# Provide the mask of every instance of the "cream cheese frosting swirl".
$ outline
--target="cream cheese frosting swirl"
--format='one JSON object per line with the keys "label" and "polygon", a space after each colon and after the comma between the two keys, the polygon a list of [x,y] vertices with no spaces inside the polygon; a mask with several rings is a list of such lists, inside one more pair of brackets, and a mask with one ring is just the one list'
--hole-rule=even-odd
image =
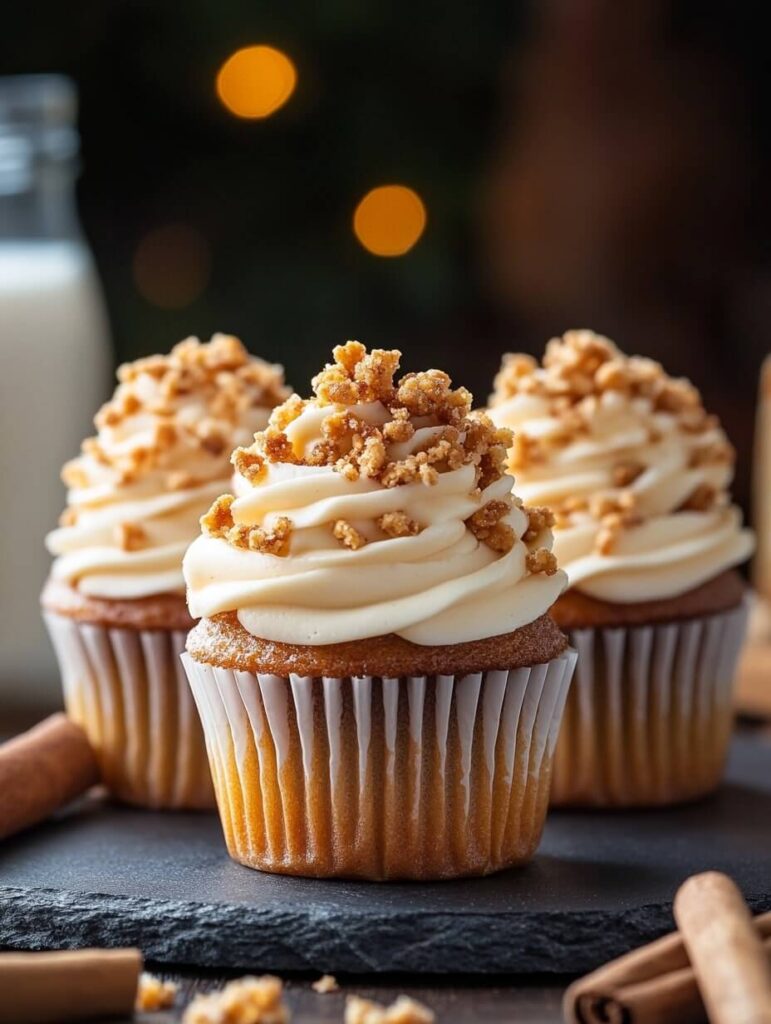
{"label": "cream cheese frosting swirl", "polygon": [[740,511],[730,502],[729,489],[733,474],[734,453],[717,419],[704,411],[698,391],[686,380],[671,379],[653,360],[624,356],[613,343],[588,331],[574,331],[549,342],[541,368],[531,356],[507,356],[497,379],[489,413],[495,422],[515,431],[509,465],[523,499],[551,506],[556,516],[554,551],[573,588],[601,600],[624,603],[671,598],[696,587],[748,558],[754,547],[752,532],[743,528]]}
{"label": "cream cheese frosting swirl", "polygon": [[317,397],[307,402],[294,398],[273,413],[270,427],[248,448],[235,453],[235,494],[222,497],[203,520],[204,534],[190,546],[184,564],[190,611],[195,617],[235,611],[244,629],[262,639],[301,645],[326,645],[393,633],[420,645],[444,645],[504,634],[531,622],[546,612],[566,584],[550,553],[549,517],[540,509],[528,511],[512,495],[512,481],[504,471],[505,451],[511,435],[494,428],[486,416],[469,416],[470,396],[464,389],[451,390],[448,376],[434,370],[392,381],[400,353],[366,350],[356,342],[335,348],[335,361],[313,381]]}
{"label": "cream cheese frosting swirl", "polygon": [[65,465],[62,476],[68,487],[68,503],[59,527],[45,539],[54,559],[52,577],[69,583],[85,594],[108,599],[131,599],[169,593],[183,593],[182,556],[199,529],[199,519],[231,478],[229,456],[234,445],[246,443],[267,423],[270,410],[288,396],[281,369],[249,355],[238,339],[220,334],[204,345],[192,337],[177,345],[168,356],[153,356],[118,368],[119,384],[112,399],[96,415],[97,436],[84,441],[82,454]]}

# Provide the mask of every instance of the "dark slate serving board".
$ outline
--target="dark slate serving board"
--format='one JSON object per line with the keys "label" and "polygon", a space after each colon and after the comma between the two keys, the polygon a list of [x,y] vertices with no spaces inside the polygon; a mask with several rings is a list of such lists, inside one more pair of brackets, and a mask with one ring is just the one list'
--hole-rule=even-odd
{"label": "dark slate serving board", "polygon": [[162,963],[255,970],[309,970],[331,972],[578,972],[587,970],[670,929],[672,896],[680,882],[692,872],[716,867],[733,875],[756,910],[771,910],[771,740],[742,735],[734,742],[728,780],[717,797],[688,807],[641,813],[552,813],[537,859],[528,867],[484,879],[430,884],[375,884],[308,880],[262,874],[231,863],[224,849],[216,816],[152,814],[110,807],[93,800],[68,816],[0,845],[0,945],[18,949],[137,944],[148,958]]}

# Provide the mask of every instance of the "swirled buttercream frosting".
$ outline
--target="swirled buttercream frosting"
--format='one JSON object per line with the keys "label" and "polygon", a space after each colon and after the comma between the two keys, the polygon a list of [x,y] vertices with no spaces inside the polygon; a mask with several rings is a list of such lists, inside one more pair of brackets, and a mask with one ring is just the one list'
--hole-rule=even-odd
{"label": "swirled buttercream frosting", "polygon": [[445,645],[505,634],[533,621],[548,610],[567,582],[551,554],[551,515],[543,508],[528,509],[512,493],[513,482],[504,469],[511,433],[496,427],[485,414],[471,413],[471,395],[463,388],[452,389],[448,375],[436,370],[395,378],[400,352],[366,349],[356,341],[334,349],[334,360],[313,381],[314,397],[305,401],[295,395],[272,413],[268,427],[232,455],[236,472],[233,493],[220,497],[202,520],[203,534],[189,548],[184,563],[190,613],[201,618],[234,611],[244,629],[263,640],[321,646],[393,633],[419,645]]}
{"label": "swirled buttercream frosting", "polygon": [[282,369],[251,356],[237,338],[218,333],[206,344],[192,337],[180,343],[166,356],[152,356],[120,367],[115,395],[95,416],[97,435],[84,441],[81,455],[66,464],[61,475],[68,488],[67,506],[58,528],[47,535],[46,544],[55,557],[51,576],[74,586],[85,594],[110,599],[130,599],[184,591],[181,557],[199,531],[199,519],[232,477],[229,459],[233,446],[251,441],[255,431],[266,425],[271,408],[287,398]]}
{"label": "swirled buttercream frosting", "polygon": [[736,455],[716,417],[705,412],[699,392],[688,380],[670,378],[658,363],[646,358],[625,356],[612,342],[589,331],[573,331],[548,343],[542,365],[528,355],[505,356],[488,412],[494,422],[515,432],[508,467],[524,500],[549,505],[555,514],[554,552],[569,578],[570,586],[599,600],[626,603],[677,597],[747,559],[755,544],[729,494]]}

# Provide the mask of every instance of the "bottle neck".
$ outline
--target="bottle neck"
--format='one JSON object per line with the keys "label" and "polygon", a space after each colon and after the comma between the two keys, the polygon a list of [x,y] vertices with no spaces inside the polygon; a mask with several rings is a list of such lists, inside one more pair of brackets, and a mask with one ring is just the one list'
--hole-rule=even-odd
{"label": "bottle neck", "polygon": [[0,242],[15,241],[80,240],[81,234],[75,199],[75,168],[71,162],[40,163],[24,177],[6,174],[4,187],[2,168],[0,166]]}
{"label": "bottle neck", "polygon": [[75,126],[77,100],[74,85],[67,79],[59,75],[0,76],[0,241],[70,240],[80,238],[80,232],[75,203],[74,184],[77,171],[78,138]]}

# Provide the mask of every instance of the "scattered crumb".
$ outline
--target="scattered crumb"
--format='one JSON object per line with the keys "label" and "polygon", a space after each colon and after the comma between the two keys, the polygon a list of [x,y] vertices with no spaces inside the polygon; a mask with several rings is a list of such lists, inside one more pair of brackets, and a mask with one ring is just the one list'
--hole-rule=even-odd
{"label": "scattered crumb", "polygon": [[417,535],[420,531],[420,527],[418,523],[412,519],[403,511],[395,511],[382,514],[377,521],[379,528],[388,536],[392,538]]}
{"label": "scattered crumb", "polygon": [[335,977],[329,974],[325,974],[314,982],[311,984],[314,991],[320,994],[328,994],[336,991],[340,988]]}
{"label": "scattered crumb", "polygon": [[505,553],[511,550],[515,542],[515,535],[511,526],[501,521],[511,512],[510,504],[504,501],[495,500],[489,502],[466,520],[466,524],[477,539],[485,543],[494,550]]}
{"label": "scattered crumb", "polygon": [[235,499],[233,495],[226,494],[219,497],[212,505],[208,512],[201,517],[200,522],[204,534],[216,538],[224,539],[233,546],[285,558],[289,553],[292,528],[291,520],[284,516],[277,517],[271,528],[253,527],[233,522],[232,505]]}
{"label": "scattered crumb", "polygon": [[352,550],[357,550],[366,545],[366,539],[358,530],[345,520],[340,519],[335,522],[333,529],[333,535],[338,540],[346,547]]}
{"label": "scattered crumb", "polygon": [[529,551],[526,557],[526,566],[529,572],[535,574],[543,573],[548,576],[554,575],[559,569],[555,555],[551,551],[546,548],[539,548],[533,551]]}
{"label": "scattered crumb", "polygon": [[144,529],[138,524],[125,522],[117,524],[114,531],[116,542],[121,549],[128,552],[138,550],[145,546],[147,539],[147,535]]}
{"label": "scattered crumb", "polygon": [[153,1012],[173,1007],[179,987],[172,981],[164,981],[144,971],[140,976],[135,1007],[138,1012]]}
{"label": "scattered crumb", "polygon": [[283,1001],[283,984],[279,978],[267,975],[262,977],[245,977],[228,983],[222,990],[197,996],[187,1007],[182,1019],[182,1024],[286,1024],[290,1019],[290,1011]]}
{"label": "scattered crumb", "polygon": [[555,523],[555,516],[551,509],[545,506],[532,506],[525,509],[528,516],[528,527],[522,539],[526,543],[535,541],[544,531],[553,527]]}
{"label": "scattered crumb", "polygon": [[424,1005],[404,995],[400,995],[390,1006],[386,1007],[381,1004],[355,996],[349,996],[346,1001],[344,1024],[433,1024],[435,1017],[434,1012]]}
{"label": "scattered crumb", "polygon": [[625,529],[640,525],[643,519],[632,512],[612,511],[600,517],[600,528],[596,536],[593,549],[599,554],[608,556],[613,553],[621,533]]}

